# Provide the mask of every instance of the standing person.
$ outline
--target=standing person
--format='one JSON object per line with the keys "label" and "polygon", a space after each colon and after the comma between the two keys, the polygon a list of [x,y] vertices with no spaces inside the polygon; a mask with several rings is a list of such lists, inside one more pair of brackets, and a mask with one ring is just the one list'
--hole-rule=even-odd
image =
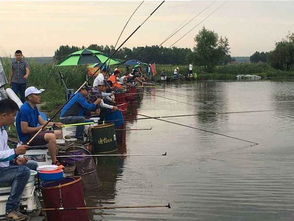
{"label": "standing person", "polygon": [[[27,101],[21,106],[20,110],[17,115],[16,120],[16,126],[19,139],[23,143],[27,143],[48,121],[43,120],[36,105],[41,103],[41,98],[40,96],[43,90],[39,90],[35,87],[31,86],[33,87],[28,87],[25,91],[25,96]],[[57,151],[56,138],[61,138],[61,130],[49,131],[44,130],[40,132],[30,144],[32,146],[43,145],[48,144],[48,150],[53,164],[57,165],[61,164],[57,161]],[[53,126],[55,125],[60,128],[63,124],[55,122],[50,122],[47,126]]]}
{"label": "standing person", "polygon": [[16,60],[12,61],[12,66],[11,83],[12,89],[20,98],[22,102],[25,102],[25,92],[28,76],[29,78],[30,71],[28,63],[23,59],[23,55],[21,50],[16,50],[15,53],[15,59]]}
{"label": "standing person", "polygon": [[179,76],[179,68],[177,66],[174,70],[174,74],[173,72],[174,76],[175,79],[176,77],[176,80]]}
{"label": "standing person", "polygon": [[193,65],[191,64],[189,64],[189,77],[192,76],[193,72]]}
{"label": "standing person", "polygon": [[31,166],[28,166],[27,159],[22,157],[18,157],[18,155],[25,154],[28,146],[24,145],[20,145],[15,149],[10,149],[8,145],[7,146],[8,137],[7,133],[4,127],[11,125],[14,121],[16,113],[19,109],[17,104],[13,101],[9,99],[5,99],[0,101],[0,175],[0,185],[4,185],[7,184],[11,185],[11,192],[6,204],[6,216],[7,220],[15,220],[19,221],[28,219],[29,217],[19,212],[19,207],[22,194],[25,187],[28,181],[30,175],[30,171],[29,167],[32,169],[36,169],[36,162],[31,162]]}

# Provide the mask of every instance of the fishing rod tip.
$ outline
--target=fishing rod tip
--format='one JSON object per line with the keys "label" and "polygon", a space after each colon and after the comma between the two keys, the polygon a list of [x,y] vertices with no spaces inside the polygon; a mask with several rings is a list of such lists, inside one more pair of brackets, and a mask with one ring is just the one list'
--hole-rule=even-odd
{"label": "fishing rod tip", "polygon": [[167,156],[167,152],[166,152],[161,155],[163,156]]}
{"label": "fishing rod tip", "polygon": [[166,206],[167,208],[171,208],[171,204],[169,202]]}

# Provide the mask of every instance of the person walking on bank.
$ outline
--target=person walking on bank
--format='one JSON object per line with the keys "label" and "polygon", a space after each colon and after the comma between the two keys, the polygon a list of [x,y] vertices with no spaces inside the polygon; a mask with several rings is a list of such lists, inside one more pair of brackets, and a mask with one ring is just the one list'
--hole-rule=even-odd
{"label": "person walking on bank", "polygon": [[30,71],[28,63],[23,59],[23,55],[21,50],[16,50],[15,55],[15,59],[16,60],[12,61],[12,66],[11,83],[12,89],[20,98],[22,102],[25,102],[25,92],[28,76],[29,78]]}

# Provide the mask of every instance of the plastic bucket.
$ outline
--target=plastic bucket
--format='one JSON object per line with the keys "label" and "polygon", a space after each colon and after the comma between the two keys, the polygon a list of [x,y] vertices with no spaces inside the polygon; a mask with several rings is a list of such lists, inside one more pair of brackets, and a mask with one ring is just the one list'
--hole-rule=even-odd
{"label": "plastic bucket", "polygon": [[124,119],[123,115],[121,111],[109,111],[111,112],[106,112],[105,115],[105,120],[107,123],[111,123],[115,125],[115,127],[118,127],[123,125],[124,123]]}
{"label": "plastic bucket", "polygon": [[108,124],[103,124],[93,127],[91,130],[92,137],[93,153],[109,153],[113,152],[117,150],[117,146],[115,133],[115,129],[113,124],[110,124],[106,123]]}
{"label": "plastic bucket", "polygon": [[64,175],[63,170],[57,170],[52,172],[48,172],[42,171],[44,172],[38,172],[38,174],[39,178],[43,181],[54,181],[62,179]]}
{"label": "plastic bucket", "polygon": [[115,96],[115,100],[116,104],[121,104],[126,102],[126,93],[116,93]]}
{"label": "plastic bucket", "polygon": [[62,207],[66,209],[64,210],[46,211],[48,221],[89,221],[87,210],[79,210],[75,209],[67,210],[66,208],[86,207],[85,206],[83,189],[80,177],[74,177],[72,178],[65,178],[59,181],[43,183],[42,188],[42,194],[44,202],[46,208],[60,208]]}
{"label": "plastic bucket", "polygon": [[132,101],[136,99],[137,91],[136,87],[130,87],[127,92],[126,95],[126,100],[128,101]]}

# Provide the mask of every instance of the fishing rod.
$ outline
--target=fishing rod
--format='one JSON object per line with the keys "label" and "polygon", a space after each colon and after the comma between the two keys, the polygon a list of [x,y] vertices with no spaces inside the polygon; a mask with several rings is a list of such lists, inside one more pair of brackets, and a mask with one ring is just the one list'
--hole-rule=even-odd
{"label": "fishing rod", "polygon": [[126,27],[133,16],[140,7],[144,2],[143,0],[137,7],[131,15],[124,26],[115,44],[114,48],[116,48],[117,45],[120,39],[120,38],[122,35]]}
{"label": "fishing rod", "polygon": [[152,96],[162,98],[168,100],[174,101],[180,103],[186,104],[191,106],[195,106],[195,104],[188,103],[188,102],[181,101],[175,100],[177,99],[168,98],[164,96],[159,95],[155,95],[149,92],[145,91],[146,94]]}
{"label": "fishing rod", "polygon": [[[153,117],[152,118],[153,119],[164,118],[170,118],[187,117],[193,116],[210,115],[220,115],[231,114],[248,113],[254,113],[271,112],[275,110],[258,110],[256,111],[246,111],[224,112],[206,112],[202,114],[201,113],[195,114],[187,114],[173,115],[169,115]],[[151,119],[151,118],[147,117],[143,117],[145,118],[136,118],[136,120],[140,120]]]}
{"label": "fishing rod", "polygon": [[181,37],[171,45],[169,46],[171,47],[175,45],[176,43],[182,39],[188,34],[195,29],[195,28],[206,20],[214,13],[226,3],[224,2],[220,5],[209,14],[203,19],[198,23],[195,25],[187,32]]}
{"label": "fishing rod", "polygon": [[[89,79],[88,79],[74,92],[73,96],[70,97],[57,111],[46,123],[42,126],[26,144],[29,145],[44,128],[53,120],[62,109],[74,96],[76,94],[94,77],[97,72],[98,72],[99,68],[98,68]],[[125,43],[142,27],[145,23],[161,6],[165,1],[166,0],[164,0],[157,6],[145,20],[130,34],[120,45],[103,63],[100,67],[100,68],[107,64],[107,61],[112,58]]]}
{"label": "fishing rod", "polygon": [[177,33],[185,27],[190,23],[196,18],[199,16],[205,11],[213,5],[216,1],[213,2],[202,10],[196,15],[192,17],[189,21],[184,23],[184,24],[180,26],[181,27],[175,30],[177,31],[175,31],[168,36],[163,42],[161,42],[159,46],[161,46],[167,41],[171,38]]}
{"label": "fishing rod", "polygon": [[148,128],[133,128],[119,129],[114,129],[117,131],[148,131],[152,130],[152,127]]}
{"label": "fishing rod", "polygon": [[[207,130],[191,126],[175,122],[167,120],[157,118],[153,118],[156,120],[172,124],[189,128],[202,131],[205,132],[217,135],[222,136],[233,139],[249,143],[253,144],[250,146],[255,146],[259,144],[259,143],[248,140],[243,139],[228,135],[220,133]],[[142,114],[138,114],[138,115],[152,119],[154,119],[150,116]]]}
{"label": "fishing rod", "polygon": [[[133,16],[140,7],[144,2],[143,0],[137,7],[131,15],[124,26],[115,44],[114,49],[115,49],[120,39],[120,38],[122,35],[126,27]],[[110,60],[109,59],[108,66],[110,64]]]}
{"label": "fishing rod", "polygon": [[100,154],[84,155],[66,155],[56,156],[59,158],[64,158],[81,157],[127,157],[134,156],[151,157],[158,157],[167,156],[167,152],[160,154],[152,154],[148,155],[142,154]]}
{"label": "fishing rod", "polygon": [[[84,123],[80,123],[68,124],[61,126],[64,127],[69,127],[78,126],[91,125],[96,123],[94,122],[86,122]],[[148,128],[131,128],[119,129],[117,128],[114,130],[119,131],[127,131],[134,130],[138,131],[143,130],[152,130],[152,127]]]}
{"label": "fishing rod", "polygon": [[110,209],[117,209],[140,208],[171,208],[171,204],[169,203],[166,205],[145,205],[139,206],[141,205],[135,206],[121,206],[103,207],[99,206],[87,207],[70,207],[66,208],[62,207],[56,208],[42,208],[43,211],[57,211],[74,210],[84,210],[101,209],[99,210],[105,209],[103,210]]}

